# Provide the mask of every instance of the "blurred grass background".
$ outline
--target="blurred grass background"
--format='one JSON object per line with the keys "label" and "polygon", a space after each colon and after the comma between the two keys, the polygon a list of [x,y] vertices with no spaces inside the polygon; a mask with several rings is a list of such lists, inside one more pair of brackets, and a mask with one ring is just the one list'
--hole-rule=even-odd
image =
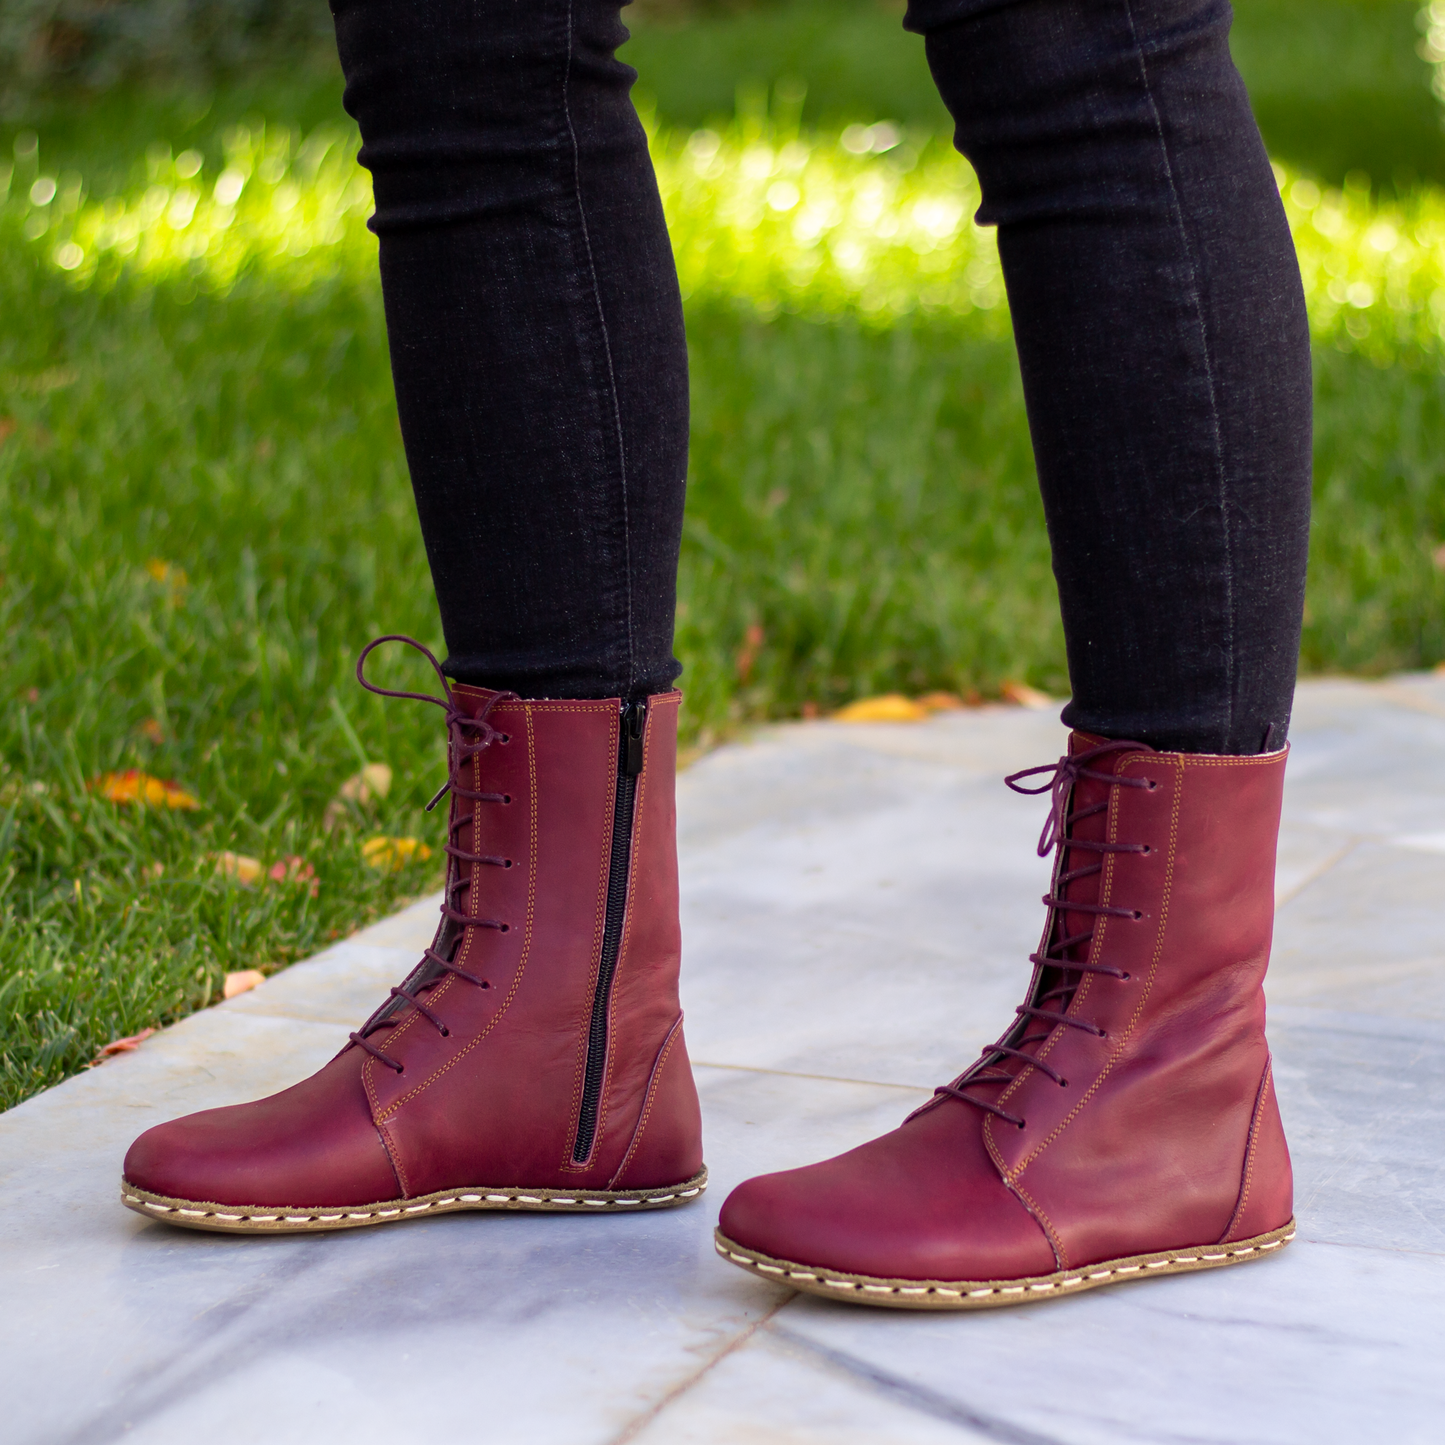
{"label": "blurred grass background", "polygon": [[[225,971],[278,968],[437,882],[435,859],[383,874],[364,866],[359,845],[373,833],[439,839],[420,809],[441,778],[442,744],[429,709],[363,695],[351,676],[358,647],[383,630],[441,642],[396,427],[366,208],[322,6],[166,0],[103,8],[68,0],[6,0],[0,11],[0,600],[4,624],[0,732],[0,1107],[81,1068],[107,1040],[169,1021],[216,998]],[[627,13],[687,294],[695,435],[677,629],[689,742],[705,744],[749,719],[794,716],[888,689],[994,696],[1006,678],[1067,692],[1056,605],[1015,364],[989,236],[968,224],[973,178],[953,152],[917,39],[899,29],[900,7],[863,0],[778,0],[750,5],[653,0]],[[1445,659],[1445,367],[1445,145],[1415,4],[1387,0],[1239,0],[1234,45],[1284,186],[1310,289],[1317,350],[1316,512],[1304,666],[1376,673]],[[124,767],[175,780],[201,802],[195,812],[117,807],[86,784]],[[215,869],[220,852],[308,861],[320,886],[241,883]],[[345,804],[329,833],[322,821],[342,782],[369,760],[395,769],[387,797]],[[378,676],[424,683],[408,661],[380,657]]]}

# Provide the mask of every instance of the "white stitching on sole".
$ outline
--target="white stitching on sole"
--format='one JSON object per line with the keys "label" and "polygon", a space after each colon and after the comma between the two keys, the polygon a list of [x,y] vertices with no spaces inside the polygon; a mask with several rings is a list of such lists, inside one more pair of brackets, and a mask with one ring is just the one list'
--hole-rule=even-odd
{"label": "white stitching on sole", "polygon": [[[1021,1295],[1025,1293],[1044,1293],[1085,1283],[1132,1275],[1141,1272],[1245,1257],[1277,1248],[1293,1239],[1298,1231],[1292,1230],[1289,1234],[1264,1244],[1243,1246],[1212,1254],[1178,1255],[1131,1265],[1121,1265],[1083,1275],[1016,1286],[982,1287],[965,1292],[970,1299],[997,1295]],[[877,1295],[917,1296],[931,1294],[961,1299],[965,1291],[939,1286],[895,1286],[872,1284],[768,1264],[749,1255],[736,1253],[715,1240],[715,1252],[756,1272],[773,1276],[786,1274],[791,1279],[819,1282],[830,1288]]]}
{"label": "white stitching on sole", "polygon": [[705,1190],[706,1184],[659,1195],[606,1198],[585,1198],[580,1196],[511,1194],[460,1194],[389,1207],[314,1214],[253,1214],[162,1203],[122,1189],[122,1201],[158,1215],[171,1214],[186,1220],[212,1220],[228,1226],[258,1226],[278,1224],[298,1229],[344,1223],[371,1223],[469,1204],[520,1204],[567,1209],[584,1206],[608,1209],[670,1203],[695,1197]]}

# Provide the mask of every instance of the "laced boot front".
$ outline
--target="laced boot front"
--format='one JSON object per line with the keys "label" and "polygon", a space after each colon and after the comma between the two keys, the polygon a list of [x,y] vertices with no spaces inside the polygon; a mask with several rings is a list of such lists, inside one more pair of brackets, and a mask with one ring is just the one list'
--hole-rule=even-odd
{"label": "laced boot front", "polygon": [[[894,1132],[827,1162],[747,1181],[724,1204],[716,1244],[721,1255],[744,1268],[819,1294],[896,1307],[974,1308],[1042,1299],[1131,1278],[1213,1267],[1263,1257],[1293,1237],[1291,1170],[1271,1079],[1262,988],[1272,932],[1274,860],[1286,753],[1231,757],[1156,752],[1142,744],[1072,735],[1067,757],[1006,780],[1017,791],[1052,795],[1039,853],[1056,853],[1046,925],[1028,993],[1010,1029]],[[1051,774],[1038,788],[1023,779]]]}
{"label": "laced boot front", "polygon": [[320,1072],[270,1099],[186,1116],[146,1131],[125,1157],[122,1200],[151,1217],[196,1228],[264,1232],[342,1228],[462,1209],[630,1210],[684,1204],[704,1189],[698,1103],[682,1033],[674,794],[677,692],[626,705],[618,700],[539,700],[447,683],[434,657],[410,639],[382,638],[362,652],[358,677],[368,654],[381,641],[404,640],[424,652],[442,680],[443,697],[386,692],[435,703],[446,711],[449,779],[430,806],[450,792],[446,882],[439,929],[417,966]]}

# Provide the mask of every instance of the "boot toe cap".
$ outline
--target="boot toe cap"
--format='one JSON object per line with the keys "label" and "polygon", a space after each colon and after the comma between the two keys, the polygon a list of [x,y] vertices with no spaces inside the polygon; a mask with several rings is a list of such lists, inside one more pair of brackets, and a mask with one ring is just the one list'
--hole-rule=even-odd
{"label": "boot toe cap", "polygon": [[372,1203],[399,1197],[403,1193],[356,1079],[338,1078],[334,1065],[294,1088],[254,1103],[204,1111],[161,1124],[145,1132],[129,1147],[122,1171],[127,1184],[167,1198],[236,1206],[319,1207]]}
{"label": "boot toe cap", "polygon": [[974,1136],[973,1120],[924,1118],[828,1162],[750,1179],[733,1191],[721,1210],[720,1229],[730,1241],[780,1260],[878,1278],[939,1281],[1008,1279],[1048,1273],[1057,1268],[1053,1251],[1039,1226],[1002,1181]]}

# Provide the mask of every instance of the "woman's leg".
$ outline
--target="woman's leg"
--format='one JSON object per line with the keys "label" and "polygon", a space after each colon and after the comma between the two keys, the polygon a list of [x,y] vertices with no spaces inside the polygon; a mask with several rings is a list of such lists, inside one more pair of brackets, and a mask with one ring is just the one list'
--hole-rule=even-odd
{"label": "woman's leg", "polygon": [[982,218],[997,224],[1059,584],[1073,687],[1069,756],[1034,772],[1052,801],[1045,841],[1057,847],[1045,930],[1023,1006],[998,1041],[894,1132],[830,1161],[746,1182],[723,1205],[719,1248],[737,1264],[828,1297],[930,1308],[970,1308],[1041,1299],[1116,1281],[1264,1258],[1293,1237],[1291,1172],[1265,1043],[1263,984],[1273,913],[1273,870],[1302,600],[1308,522],[1310,383],[1306,321],[1292,248],[1270,170],[1227,50],[1228,5],[1208,0],[912,0],[908,23],[925,32],[934,73],[983,184]]}
{"label": "woman's leg", "polygon": [[373,173],[383,288],[400,420],[454,677],[532,697],[638,696],[667,689],[679,671],[671,650],[687,446],[687,370],[681,306],[668,236],[644,134],[628,95],[634,72],[613,57],[626,32],[610,0],[332,0],[350,111],[362,128],[361,162]]}
{"label": "woman's leg", "polygon": [[979,219],[997,228],[1065,624],[1073,697],[1064,720],[1084,732],[1196,752],[1240,754],[1283,745],[1290,714],[1303,603],[1310,495],[1311,385],[1306,314],[1294,251],[1270,168],[1228,47],[1228,0],[912,0],[907,24],[925,34],[931,68],[956,122],[956,145],[976,166],[984,193]]}
{"label": "woman's leg", "polygon": [[446,709],[449,806],[442,924],[420,962],[320,1072],[271,1099],[176,1120],[143,1134],[126,1156],[124,1201],[133,1209],[191,1227],[244,1232],[353,1228],[451,1209],[542,1209],[589,1213],[684,1205],[704,1188],[699,1113],[678,1004],[679,935],[673,793],[677,710],[671,640],[686,447],[686,365],[677,282],[645,141],[626,94],[632,73],[611,56],[622,37],[617,5],[584,0],[335,0],[342,59],[376,189],[383,283],[403,430],[451,657],[438,701]]}

